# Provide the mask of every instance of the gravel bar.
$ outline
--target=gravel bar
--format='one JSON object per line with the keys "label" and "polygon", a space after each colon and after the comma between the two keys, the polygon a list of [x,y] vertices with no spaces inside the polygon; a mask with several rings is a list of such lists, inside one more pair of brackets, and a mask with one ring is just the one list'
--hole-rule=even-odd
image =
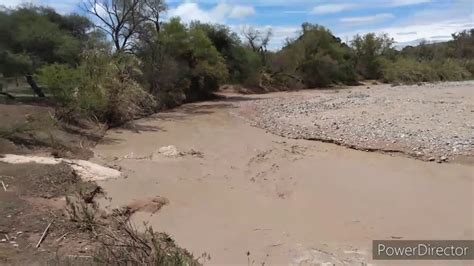
{"label": "gravel bar", "polygon": [[474,81],[467,81],[406,86],[374,85],[331,90],[309,90],[287,93],[280,93],[253,101],[244,101],[240,103],[240,113],[251,121],[254,126],[265,129],[272,133],[289,138],[325,141],[361,150],[399,153],[425,160],[442,162],[461,157],[472,157],[474,153]]}

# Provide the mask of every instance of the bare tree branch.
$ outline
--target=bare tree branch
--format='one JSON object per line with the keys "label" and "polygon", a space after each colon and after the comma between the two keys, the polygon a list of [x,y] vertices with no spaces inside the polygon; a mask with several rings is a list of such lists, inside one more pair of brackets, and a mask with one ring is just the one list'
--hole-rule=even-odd
{"label": "bare tree branch", "polygon": [[263,33],[256,29],[252,27],[248,27],[243,30],[243,34],[252,50],[259,53],[262,56],[262,60],[265,64],[265,56],[268,50],[267,49],[268,45],[273,34],[271,28],[267,29],[265,33]]}
{"label": "bare tree branch", "polygon": [[131,44],[138,37],[139,29],[145,22],[153,20],[158,22],[160,12],[165,11],[165,6],[163,0],[85,0],[83,4],[85,11],[97,19],[96,27],[110,36],[115,46],[116,52],[124,52],[134,45]]}

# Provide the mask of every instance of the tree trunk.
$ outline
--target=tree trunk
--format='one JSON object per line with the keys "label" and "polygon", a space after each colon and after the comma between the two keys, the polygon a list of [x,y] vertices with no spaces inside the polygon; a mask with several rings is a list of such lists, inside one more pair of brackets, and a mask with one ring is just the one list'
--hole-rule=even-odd
{"label": "tree trunk", "polygon": [[4,95],[8,97],[8,98],[13,100],[14,99],[16,98],[12,95],[8,93],[0,91],[0,95]]}
{"label": "tree trunk", "polygon": [[37,84],[34,79],[32,75],[28,74],[25,77],[27,82],[30,86],[37,96],[42,98],[45,97],[45,96],[42,90]]}

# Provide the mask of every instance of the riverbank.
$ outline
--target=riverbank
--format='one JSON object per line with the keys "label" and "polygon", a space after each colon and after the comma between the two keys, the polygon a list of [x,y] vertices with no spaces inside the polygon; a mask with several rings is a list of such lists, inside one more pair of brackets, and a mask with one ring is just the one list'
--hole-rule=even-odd
{"label": "riverbank", "polygon": [[122,129],[109,130],[103,142],[95,148],[96,160],[117,165],[128,174],[128,178],[99,182],[112,201],[100,201],[103,205],[113,208],[135,202],[146,202],[158,197],[166,202],[158,212],[138,211],[131,217],[138,226],[145,222],[169,234],[195,255],[210,254],[209,264],[264,264],[353,263],[370,262],[371,239],[472,239],[474,230],[473,225],[473,164],[439,164],[398,156],[393,157],[377,153],[368,153],[326,143],[283,138],[254,127],[236,115],[242,113],[241,104],[258,103],[258,99],[275,97],[279,94],[249,96],[229,95],[226,100],[186,105],[169,112],[164,112],[136,122],[139,132]]}

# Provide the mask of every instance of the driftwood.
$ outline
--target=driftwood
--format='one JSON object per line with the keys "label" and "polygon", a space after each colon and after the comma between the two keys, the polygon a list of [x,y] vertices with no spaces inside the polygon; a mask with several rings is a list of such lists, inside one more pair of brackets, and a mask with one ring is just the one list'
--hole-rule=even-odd
{"label": "driftwood", "polygon": [[1,181],[4,191],[7,192],[7,189],[5,183],[2,181]]}
{"label": "driftwood", "polygon": [[36,248],[39,248],[41,244],[44,240],[48,232],[51,225],[52,225],[52,221],[51,224],[50,222],[44,231],[41,237],[36,246]]}

